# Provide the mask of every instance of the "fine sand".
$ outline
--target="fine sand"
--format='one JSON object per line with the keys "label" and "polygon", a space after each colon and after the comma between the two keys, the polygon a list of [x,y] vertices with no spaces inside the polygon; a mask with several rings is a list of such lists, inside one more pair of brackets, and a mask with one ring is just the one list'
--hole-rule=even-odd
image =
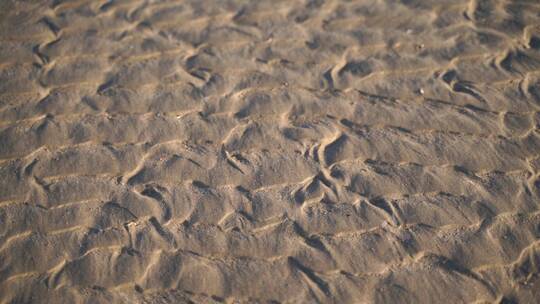
{"label": "fine sand", "polygon": [[2,0],[0,8],[0,303],[540,303],[540,2],[536,0],[302,0],[72,1]]}

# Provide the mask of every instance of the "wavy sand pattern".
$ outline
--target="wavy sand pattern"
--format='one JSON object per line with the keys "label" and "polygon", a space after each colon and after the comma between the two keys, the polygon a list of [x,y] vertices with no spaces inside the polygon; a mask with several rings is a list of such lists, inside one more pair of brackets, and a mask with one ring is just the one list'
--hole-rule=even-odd
{"label": "wavy sand pattern", "polygon": [[537,303],[540,299],[540,2],[536,0],[315,0],[61,1],[5,1],[0,4],[0,303],[438,303]]}

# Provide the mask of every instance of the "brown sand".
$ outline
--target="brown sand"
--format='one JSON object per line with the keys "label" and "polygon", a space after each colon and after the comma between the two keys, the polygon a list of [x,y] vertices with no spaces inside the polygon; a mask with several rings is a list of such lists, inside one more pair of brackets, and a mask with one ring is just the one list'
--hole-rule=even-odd
{"label": "brown sand", "polygon": [[0,5],[0,303],[267,303],[484,303],[540,303],[540,1],[453,0],[167,1],[3,1]]}

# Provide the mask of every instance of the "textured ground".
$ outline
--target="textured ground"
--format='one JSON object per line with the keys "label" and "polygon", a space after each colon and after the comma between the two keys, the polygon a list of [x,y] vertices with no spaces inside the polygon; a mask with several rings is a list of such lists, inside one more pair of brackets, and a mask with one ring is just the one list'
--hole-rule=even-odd
{"label": "textured ground", "polygon": [[181,303],[185,302],[384,303],[540,303],[540,3],[536,0],[497,1],[493,0],[227,1],[0,1],[0,303]]}

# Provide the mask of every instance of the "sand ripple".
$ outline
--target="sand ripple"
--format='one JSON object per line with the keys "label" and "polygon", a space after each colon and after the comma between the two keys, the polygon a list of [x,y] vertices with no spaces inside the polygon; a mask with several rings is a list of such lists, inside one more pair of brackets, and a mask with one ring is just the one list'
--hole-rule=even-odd
{"label": "sand ripple", "polygon": [[257,1],[113,1],[6,1],[0,2],[0,303],[314,303],[536,303],[540,298],[540,5],[536,0],[506,1],[501,0]]}

